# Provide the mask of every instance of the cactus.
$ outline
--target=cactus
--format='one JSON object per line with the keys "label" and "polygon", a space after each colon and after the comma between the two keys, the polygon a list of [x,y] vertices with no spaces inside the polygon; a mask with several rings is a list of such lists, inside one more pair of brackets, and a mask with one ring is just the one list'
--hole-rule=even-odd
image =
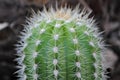
{"label": "cactus", "polygon": [[18,75],[19,79],[17,80],[103,80],[103,73],[101,61],[101,50],[103,46],[101,43],[102,38],[100,37],[99,36],[98,29],[97,29],[95,24],[93,18],[88,18],[89,14],[84,10],[80,11],[78,7],[74,9],[69,8],[65,7],[66,8],[61,8],[54,10],[55,9],[51,8],[48,10],[45,9],[41,12],[35,13],[31,19],[30,17],[27,25],[21,33],[20,37],[20,41],[15,45],[17,46],[16,50],[18,54],[19,58],[15,59],[17,60],[19,65],[18,68],[21,68],[16,72],[20,75]]}

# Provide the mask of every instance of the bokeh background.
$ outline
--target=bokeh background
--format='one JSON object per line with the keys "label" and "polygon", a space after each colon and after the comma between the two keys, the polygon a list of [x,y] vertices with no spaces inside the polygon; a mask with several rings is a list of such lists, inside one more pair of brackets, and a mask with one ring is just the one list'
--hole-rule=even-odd
{"label": "bokeh background", "polygon": [[26,17],[30,17],[32,14],[31,9],[33,9],[36,13],[38,10],[42,11],[44,5],[45,6],[48,8],[52,5],[53,6],[55,6],[56,1],[58,1],[58,5],[61,6],[67,5],[73,8],[74,7],[79,3],[81,8],[86,8],[87,12],[88,11],[92,10],[92,14],[89,16],[94,16],[94,18],[96,21],[100,30],[105,32],[101,35],[103,36],[105,41],[108,46],[106,47],[109,48],[105,51],[104,55],[106,60],[102,62],[107,66],[107,67],[105,75],[108,75],[108,80],[120,80],[120,0],[0,0],[0,80],[15,80],[17,79],[16,75],[17,67],[16,69],[17,64],[14,59],[18,56],[16,56],[16,51],[13,49],[15,48],[14,46],[18,39],[19,38],[17,38],[20,32],[24,27],[23,24],[25,24]]}

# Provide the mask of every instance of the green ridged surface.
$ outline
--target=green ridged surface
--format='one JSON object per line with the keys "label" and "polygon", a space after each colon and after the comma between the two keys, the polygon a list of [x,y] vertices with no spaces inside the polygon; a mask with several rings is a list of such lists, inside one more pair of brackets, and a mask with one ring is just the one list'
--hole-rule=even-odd
{"label": "green ridged surface", "polygon": [[25,59],[24,56],[23,56],[18,59],[18,63],[23,67],[18,71],[20,79],[18,80],[103,80],[102,72],[103,72],[102,68],[101,59],[101,47],[104,46],[100,44],[101,39],[95,27],[94,20],[90,19],[88,19],[88,14],[85,14],[84,11],[79,12],[78,7],[74,10],[68,9],[67,8],[57,9],[56,11],[51,8],[51,10],[49,11],[45,10],[42,12],[37,13],[39,14],[33,14],[35,15],[28,23],[28,24],[21,34],[22,34],[20,43],[18,44],[18,48],[16,49],[18,53],[24,53],[20,55],[25,55]]}
{"label": "green ridged surface", "polygon": [[[90,36],[89,36],[85,34],[84,35],[85,31],[89,31],[89,29],[84,23],[80,25],[77,25],[76,22],[72,21],[68,23],[62,20],[51,20],[50,24],[45,22],[47,21],[43,21],[38,23],[39,25],[35,28],[31,29],[32,34],[26,41],[28,45],[27,46],[24,50],[25,58],[24,63],[26,66],[25,73],[27,76],[27,80],[35,80],[34,77],[34,73],[38,74],[38,80],[95,80],[94,74],[95,72],[95,68],[93,64],[97,61],[95,59],[93,56],[94,51],[97,54],[98,58],[100,54],[100,50],[97,44],[98,39],[94,37],[92,32],[90,32]],[[98,76],[98,79],[96,80],[101,80],[101,70],[99,67],[97,72]],[[58,47],[58,52],[56,53],[54,53],[53,49],[55,46]],[[56,59],[58,60],[58,62],[56,66],[53,65],[53,60]],[[54,35],[56,34],[60,35],[59,36],[58,40],[54,40]],[[54,70],[58,70],[58,74],[55,78],[54,74]],[[80,54],[80,55],[77,56],[75,53],[76,50],[79,50]],[[81,76],[79,79],[76,75],[77,72],[79,72]],[[37,68],[35,71],[33,68],[34,64],[37,64]],[[88,43],[93,40],[94,46],[92,46]],[[38,53],[37,56],[37,57],[34,58],[33,56],[36,51]],[[80,63],[80,67],[76,67],[76,62],[78,62]],[[60,24],[60,28],[56,28],[55,26],[56,24]],[[40,34],[41,29],[45,29],[44,33]],[[36,43],[39,39],[41,41],[40,44],[36,45]],[[75,44],[73,39],[77,39],[77,41]],[[70,29],[74,29],[73,33],[72,31],[71,33]],[[100,62],[98,62],[99,66],[100,67],[101,67]]]}

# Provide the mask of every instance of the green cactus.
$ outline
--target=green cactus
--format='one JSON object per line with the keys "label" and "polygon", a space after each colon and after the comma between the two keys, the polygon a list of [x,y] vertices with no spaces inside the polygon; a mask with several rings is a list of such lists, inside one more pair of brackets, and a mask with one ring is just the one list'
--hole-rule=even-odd
{"label": "green cactus", "polygon": [[54,10],[53,8],[49,8],[51,9],[49,10],[44,9],[42,12],[38,12],[37,14],[32,14],[34,15],[30,20],[29,18],[28,25],[24,27],[26,28],[21,32],[20,40],[21,39],[16,46],[17,46],[16,50],[17,50],[19,56],[21,56],[16,60],[18,61],[20,70],[17,72],[19,75],[19,80],[103,80],[103,72],[101,62],[101,57],[100,52],[101,54],[101,49],[103,46],[101,43],[101,39],[99,36],[98,29],[97,29],[93,19],[87,17],[90,15],[84,11],[86,10],[80,11],[77,6],[75,9],[65,8],[67,7],[63,8],[62,8]]}

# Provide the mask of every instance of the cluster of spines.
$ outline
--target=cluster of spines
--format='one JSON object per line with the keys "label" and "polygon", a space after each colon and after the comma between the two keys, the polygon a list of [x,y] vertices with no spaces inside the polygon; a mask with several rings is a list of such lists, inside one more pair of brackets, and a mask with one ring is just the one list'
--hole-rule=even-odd
{"label": "cluster of spines", "polygon": [[79,47],[79,43],[77,33],[75,28],[73,27],[69,28],[71,29],[68,28],[70,32],[70,33],[72,36],[72,41],[75,51],[74,49],[73,54],[75,54],[75,58],[76,58],[74,65],[75,64],[74,68],[75,66],[75,77],[79,80],[81,79],[81,72],[80,71],[81,65],[79,57],[80,56],[80,52],[79,49],[80,51]]}
{"label": "cluster of spines", "polygon": [[[28,76],[29,78],[29,80],[33,80],[52,79],[49,77],[53,76],[55,80],[59,80],[59,76],[65,80],[67,80],[66,76],[68,77],[69,71],[67,68],[74,70],[75,68],[75,73],[70,73],[71,75],[69,76],[73,76],[75,80],[84,80],[85,76],[83,77],[81,76],[85,73],[88,73],[86,72],[81,72],[85,70],[81,70],[81,65],[84,64],[80,62],[82,58],[80,60],[80,56],[86,57],[85,56],[85,55],[83,56],[84,53],[81,53],[79,46],[82,46],[78,43],[80,42],[79,39],[85,39],[84,37],[86,34],[90,46],[95,48],[97,52],[91,53],[91,54],[95,60],[94,59],[95,63],[93,63],[94,69],[93,68],[93,72],[95,68],[95,73],[87,74],[89,75],[93,75],[95,80],[100,80],[101,78],[101,67],[100,62],[97,58],[101,57],[100,56],[99,50],[96,49],[102,46],[98,44],[95,43],[100,41],[99,40],[98,37],[97,32],[95,35],[94,31],[97,30],[91,27],[92,25],[93,27],[93,21],[87,20],[86,23],[78,20],[74,25],[68,26],[63,27],[63,25],[64,24],[69,24],[70,22],[69,20],[65,21],[63,20],[64,23],[57,23],[58,22],[62,20],[48,19],[50,20],[38,22],[34,21],[31,27],[31,22],[30,24],[29,22],[30,26],[26,27],[21,34],[22,35],[21,40],[19,43],[18,48],[16,49],[20,54],[22,51],[26,51],[21,55],[20,55],[21,57],[17,59],[19,64],[21,65],[20,69],[18,72],[20,76],[18,77],[21,77],[20,80],[27,80]],[[71,45],[68,44],[66,45],[71,47],[67,49],[73,48],[75,50],[71,52],[74,54],[69,54],[64,52],[64,50],[62,50],[64,47],[63,43],[61,43],[61,41],[65,42],[62,39],[65,39],[68,35],[68,40],[68,41],[72,41],[70,43],[72,42],[72,48]],[[65,59],[68,57],[68,61],[69,59],[69,56],[73,56],[71,58],[75,57],[74,63],[72,64],[70,63],[71,66],[69,68],[67,62],[67,61],[61,59]],[[49,39],[51,40],[51,43],[45,43],[44,44],[40,51],[38,50],[41,45],[42,47],[42,41],[45,42],[44,41],[46,38],[49,42],[48,38]],[[79,33],[79,31],[81,26],[84,26],[82,27],[84,31],[83,31],[80,31],[84,33],[80,34]],[[36,61],[43,59],[46,61],[44,62],[36,63]],[[65,71],[63,72],[60,72],[61,67],[63,70]],[[43,70],[44,72],[43,74],[42,69],[49,69],[51,70]],[[41,68],[42,64],[44,64],[44,66],[42,66],[46,68]],[[66,68],[64,67],[66,66],[59,66],[61,65],[65,65],[68,67]],[[46,54],[41,52],[45,51],[46,50]],[[51,25],[55,27],[51,29]],[[45,38],[41,41],[42,37],[43,37]],[[50,22],[55,22],[55,24],[54,24]],[[45,47],[46,44],[49,47]],[[44,49],[44,47],[47,48],[49,48],[48,49]],[[85,62],[85,64],[86,64],[90,62]],[[61,38],[62,35],[64,38]],[[66,69],[68,72],[65,72]],[[77,36],[79,35],[83,35],[81,36]],[[66,53],[67,55],[67,57],[66,58]],[[51,33],[51,34],[48,33],[52,32]],[[97,40],[98,40],[99,41],[94,41]],[[61,54],[62,52],[64,54]],[[71,68],[75,67],[74,68],[74,69]],[[62,75],[60,74],[65,74],[63,75]],[[64,79],[63,76],[64,76],[65,76]],[[63,28],[61,29],[62,26]],[[85,26],[85,28],[85,31],[84,29]],[[62,31],[60,32],[57,31]],[[67,51],[69,52],[68,49]],[[61,55],[59,56],[60,53]],[[50,59],[47,58],[52,58]],[[46,77],[44,78],[41,77]],[[65,29],[66,31],[64,31]],[[66,32],[67,30],[68,32]],[[65,34],[67,33],[67,35]],[[44,33],[45,35],[43,35]],[[42,49],[43,51],[41,51]],[[82,38],[79,38],[80,37]],[[52,54],[49,54],[50,53]],[[40,58],[42,59],[39,59]],[[67,64],[64,64],[65,63]],[[51,69],[50,68],[51,66]],[[42,71],[39,71],[40,70]]]}

